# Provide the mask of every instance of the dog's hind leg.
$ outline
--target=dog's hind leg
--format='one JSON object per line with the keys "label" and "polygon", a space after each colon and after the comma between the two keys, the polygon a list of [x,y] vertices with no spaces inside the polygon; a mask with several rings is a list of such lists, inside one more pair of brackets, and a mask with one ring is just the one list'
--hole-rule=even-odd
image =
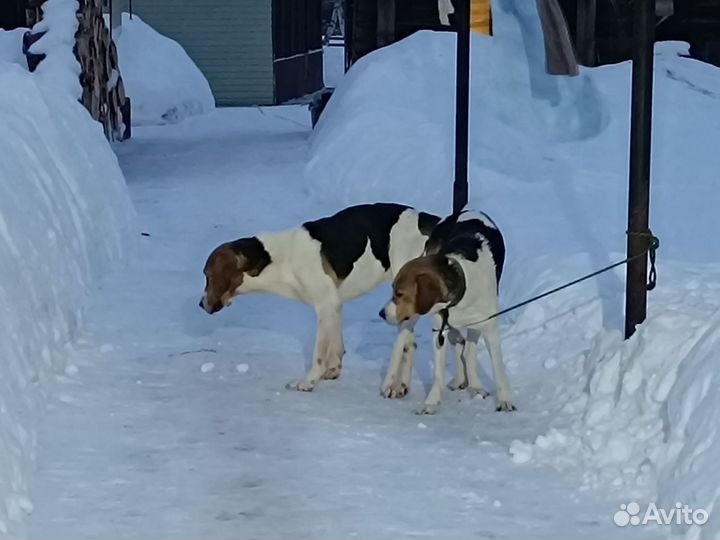
{"label": "dog's hind leg", "polygon": [[332,318],[332,326],[329,330],[329,337],[327,351],[325,357],[327,362],[326,369],[323,375],[323,379],[330,380],[334,380],[340,377],[342,366],[342,362],[345,352],[341,322],[342,320],[340,310],[342,308],[338,308],[338,316]]}
{"label": "dog's hind leg", "polygon": [[395,341],[391,358],[386,375],[381,388],[381,395],[388,398],[400,398],[406,396],[409,390],[409,377],[405,380],[406,370],[411,370],[416,346],[414,332],[414,321],[402,323]]}
{"label": "dog's hind leg", "polygon": [[478,342],[481,336],[477,330],[469,329],[467,333],[466,343],[463,357],[467,374],[467,390],[474,396],[479,395],[484,399],[490,394],[482,385],[478,373],[478,361],[477,354]]}

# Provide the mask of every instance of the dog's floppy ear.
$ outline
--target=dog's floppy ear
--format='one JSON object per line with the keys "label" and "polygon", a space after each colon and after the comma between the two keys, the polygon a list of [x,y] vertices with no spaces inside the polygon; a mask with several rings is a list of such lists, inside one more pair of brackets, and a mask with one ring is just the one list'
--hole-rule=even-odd
{"label": "dog's floppy ear", "polygon": [[222,245],[216,252],[214,256],[216,260],[216,267],[227,273],[233,273],[236,271],[242,270],[246,261],[246,257],[241,253],[236,252],[226,245]]}
{"label": "dog's floppy ear", "polygon": [[262,271],[271,261],[271,257],[260,240],[255,236],[250,238],[243,238],[230,243],[232,250],[236,256],[237,269],[254,277],[258,276]]}
{"label": "dog's floppy ear", "polygon": [[246,265],[247,259],[245,255],[244,254],[235,252],[234,255],[236,267],[237,270],[242,270]]}
{"label": "dog's floppy ear", "polygon": [[440,281],[440,277],[435,273],[427,272],[416,275],[416,296],[415,307],[418,314],[422,315],[429,312],[433,305],[439,302],[443,301],[443,293]]}
{"label": "dog's floppy ear", "polygon": [[244,271],[248,265],[248,259],[246,255],[231,248],[230,245],[224,245],[218,249],[216,256],[218,260],[218,266],[221,270],[229,275],[233,275],[239,271]]}

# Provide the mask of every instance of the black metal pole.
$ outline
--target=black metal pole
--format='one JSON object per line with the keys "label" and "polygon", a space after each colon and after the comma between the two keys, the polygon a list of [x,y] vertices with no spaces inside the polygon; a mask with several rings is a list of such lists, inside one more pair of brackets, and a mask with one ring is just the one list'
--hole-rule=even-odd
{"label": "black metal pole", "polygon": [[[632,88],[629,176],[628,221],[627,256],[632,257],[642,253],[648,248],[650,240],[648,235],[651,152],[654,29],[655,23],[655,0],[634,0]],[[647,309],[647,257],[640,257],[628,263],[626,279],[625,338],[629,338],[635,331],[636,326],[645,320]]]}
{"label": "black metal pole", "polygon": [[455,172],[453,188],[453,211],[457,212],[467,205],[468,199],[468,177],[469,101],[470,61],[470,0],[454,0],[455,12],[455,23],[457,34],[456,67],[456,107],[455,130]]}

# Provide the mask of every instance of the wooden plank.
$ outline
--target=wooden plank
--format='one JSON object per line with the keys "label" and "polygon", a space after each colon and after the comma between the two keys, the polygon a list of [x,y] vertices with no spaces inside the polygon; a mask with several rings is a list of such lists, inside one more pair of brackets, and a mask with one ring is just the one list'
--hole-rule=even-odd
{"label": "wooden plank", "polygon": [[472,0],[471,9],[471,30],[487,35],[492,35],[491,5],[490,0]]}
{"label": "wooden plank", "polygon": [[539,16],[543,34],[546,59],[546,69],[549,74],[558,75],[569,75],[574,76],[578,74],[578,68],[576,55],[565,17],[561,7],[557,0],[538,0],[537,3]]}

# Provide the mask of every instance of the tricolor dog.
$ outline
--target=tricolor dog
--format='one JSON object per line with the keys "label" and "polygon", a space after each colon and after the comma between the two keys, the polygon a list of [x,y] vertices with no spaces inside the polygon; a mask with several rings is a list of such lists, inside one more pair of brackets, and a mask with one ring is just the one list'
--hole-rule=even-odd
{"label": "tricolor dog", "polygon": [[[432,230],[440,218],[399,204],[377,203],[349,207],[332,216],[308,222],[295,229],[243,238],[220,245],[210,255],[205,265],[206,287],[199,306],[212,314],[228,306],[236,295],[252,292],[266,292],[301,301],[314,307],[317,317],[317,333],[311,370],[302,378],[288,384],[288,388],[310,392],[321,379],[335,379],[340,376],[344,349],[341,324],[341,308],[343,303],[370,291],[382,282],[390,280],[406,262],[421,254]],[[400,351],[404,363],[411,365],[416,346],[414,332],[403,326],[395,345],[395,350]],[[394,386],[385,390],[387,397],[402,397],[408,390]]]}
{"label": "tricolor dog", "polygon": [[[491,359],[497,391],[497,411],[510,411],[514,408],[503,362],[496,318],[488,319],[498,311],[498,287],[505,256],[505,248],[502,235],[493,221],[483,213],[463,211],[442,220],[434,229],[426,245],[424,255],[406,263],[394,278],[392,299],[380,312],[381,317],[393,324],[412,324],[421,314],[434,314],[437,335],[435,342],[434,380],[432,387],[419,414],[433,414],[440,404],[446,363],[446,339],[460,348],[457,375],[448,385],[452,390],[463,388],[485,397],[489,394],[480,383],[477,366],[477,347],[479,339],[483,338]],[[393,356],[388,373],[391,378],[402,378],[401,358]]]}

